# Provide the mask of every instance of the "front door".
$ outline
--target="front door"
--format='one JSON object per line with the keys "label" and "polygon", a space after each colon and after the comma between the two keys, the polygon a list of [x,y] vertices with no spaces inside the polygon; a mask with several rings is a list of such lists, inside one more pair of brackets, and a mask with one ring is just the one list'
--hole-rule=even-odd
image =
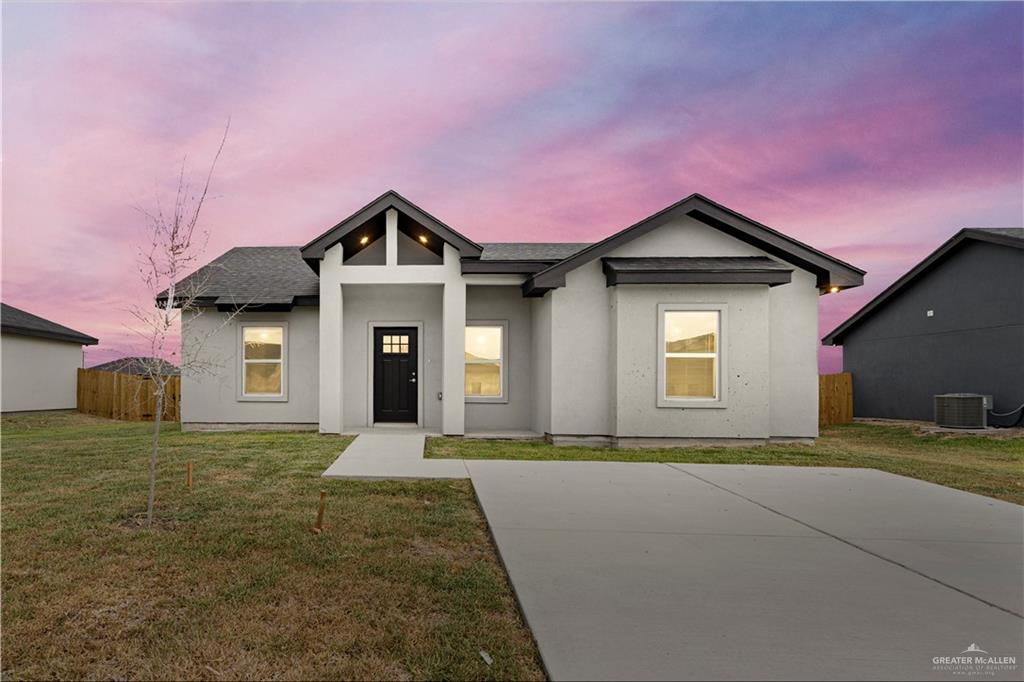
{"label": "front door", "polygon": [[418,402],[417,329],[406,327],[385,328],[379,327],[374,329],[374,348],[373,352],[374,372],[373,390],[374,400],[374,422],[417,422]]}

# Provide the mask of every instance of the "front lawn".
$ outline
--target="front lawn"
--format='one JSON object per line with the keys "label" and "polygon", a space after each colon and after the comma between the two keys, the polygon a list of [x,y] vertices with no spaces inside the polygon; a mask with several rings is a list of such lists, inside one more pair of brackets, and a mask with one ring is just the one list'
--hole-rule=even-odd
{"label": "front lawn", "polygon": [[[167,427],[159,469],[158,524],[151,532],[137,525],[145,506],[149,425],[109,421],[77,414],[46,413],[2,418],[2,679],[78,678],[101,679],[301,679],[542,678],[533,639],[523,624],[468,481],[376,482],[325,481],[318,476],[349,442],[345,439],[306,433],[189,434]],[[325,534],[310,534],[320,489],[328,492]],[[194,491],[185,487],[185,462],[195,463]]]}
{"label": "front lawn", "polygon": [[967,435],[918,435],[907,427],[857,423],[825,429],[815,445],[770,445],[755,447],[713,447],[658,449],[619,449],[550,445],[537,441],[489,441],[447,438],[428,439],[426,456],[436,458],[617,461],[865,467],[916,478],[1024,505],[1024,438],[997,438]]}

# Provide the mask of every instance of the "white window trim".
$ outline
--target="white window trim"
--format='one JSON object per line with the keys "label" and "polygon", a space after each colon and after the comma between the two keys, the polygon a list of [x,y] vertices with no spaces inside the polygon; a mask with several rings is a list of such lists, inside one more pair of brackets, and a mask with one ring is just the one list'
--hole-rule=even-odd
{"label": "white window trim", "polygon": [[[464,403],[481,403],[504,404],[509,402],[508,379],[508,350],[509,346],[508,331],[508,320],[475,320],[467,320],[465,324],[466,328],[473,327],[501,327],[502,341],[501,357],[499,362],[501,375],[501,394],[497,396],[478,396],[464,395]],[[464,365],[470,363],[464,360]],[[472,363],[476,365],[485,363]]]}
{"label": "white window trim", "polygon": [[[240,402],[288,402],[288,360],[289,334],[288,323],[284,321],[276,321],[266,320],[240,323],[238,327],[237,338],[238,360],[237,367],[237,393],[236,400]],[[276,395],[268,394],[245,394],[245,371],[244,334],[246,328],[264,328],[267,327],[282,327],[282,345],[281,360],[282,370],[281,393]]]}
{"label": "white window trim", "polygon": [[[657,408],[726,408],[728,393],[727,352],[728,306],[723,303],[704,304],[690,303],[661,303],[657,307]],[[667,312],[705,312],[715,311],[719,313],[719,326],[717,332],[717,341],[718,357],[716,383],[717,389],[717,399],[666,397],[665,344],[665,317]]]}

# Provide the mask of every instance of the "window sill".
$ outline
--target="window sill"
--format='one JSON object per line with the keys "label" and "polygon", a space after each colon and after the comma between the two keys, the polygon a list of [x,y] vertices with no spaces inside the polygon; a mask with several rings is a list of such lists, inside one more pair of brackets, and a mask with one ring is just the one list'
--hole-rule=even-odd
{"label": "window sill", "polygon": [[255,395],[241,395],[236,397],[236,402],[287,402],[289,398],[285,395],[278,395],[280,396],[272,395],[265,396]]}
{"label": "window sill", "polygon": [[510,401],[505,397],[471,397],[467,396],[463,401],[467,404],[506,404]]}
{"label": "window sill", "polygon": [[662,398],[657,401],[657,408],[694,409],[724,409],[728,407],[727,401],[715,400],[704,400],[694,399],[690,400],[680,399],[675,400]]}

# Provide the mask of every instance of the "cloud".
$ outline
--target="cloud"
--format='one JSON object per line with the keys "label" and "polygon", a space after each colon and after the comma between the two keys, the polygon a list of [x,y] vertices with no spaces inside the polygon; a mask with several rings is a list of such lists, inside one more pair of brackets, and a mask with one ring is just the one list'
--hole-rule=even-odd
{"label": "cloud", "polygon": [[900,4],[382,5],[315,3],[16,4],[4,9],[3,295],[6,301],[102,337],[90,359],[132,350],[125,309],[148,299],[132,267],[143,224],[134,208],[170,194],[183,157],[192,173],[203,173],[230,116],[231,130],[204,216],[211,258],[237,244],[300,244],[392,186],[478,241],[587,241],[602,238],[696,190],[870,271],[865,287],[821,299],[821,324],[833,326],[954,232],[967,224],[1020,224],[1023,179],[1021,5]]}

